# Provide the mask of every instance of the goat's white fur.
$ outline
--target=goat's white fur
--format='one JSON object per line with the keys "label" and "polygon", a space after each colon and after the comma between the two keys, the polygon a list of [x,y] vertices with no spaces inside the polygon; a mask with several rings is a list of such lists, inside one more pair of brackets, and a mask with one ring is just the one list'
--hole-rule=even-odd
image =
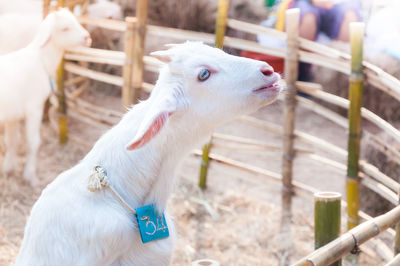
{"label": "goat's white fur", "polygon": [[[15,51],[25,47],[32,41],[36,34],[42,21],[42,3],[30,0],[14,0],[12,2],[8,1],[3,5],[0,0],[0,40],[8,40],[0,42],[0,55]],[[102,0],[88,5],[87,16],[95,18],[101,18],[122,19],[122,13],[119,5],[113,2]],[[121,36],[121,33],[116,34],[112,31],[106,32],[101,38],[108,37],[104,42],[108,42]],[[87,24],[86,28],[91,34],[98,28]],[[81,15],[80,6],[78,5],[74,11],[74,15]]]}
{"label": "goat's white fur", "polygon": [[[168,62],[161,71],[155,87],[149,99],[134,106],[122,119],[119,123],[101,137],[83,160],[71,169],[61,174],[45,189],[33,208],[25,230],[25,234],[20,253],[16,262],[16,266],[29,265],[169,265],[177,232],[167,208],[167,200],[172,191],[174,178],[177,166],[193,147],[207,138],[215,127],[239,115],[252,112],[276,99],[280,89],[254,93],[255,89],[274,83],[280,77],[276,73],[266,77],[260,72],[261,68],[269,67],[266,63],[249,59],[229,55],[220,50],[198,43],[188,42],[174,47],[166,51],[154,53],[156,57]],[[132,208],[155,204],[157,210],[165,214],[170,234],[168,238],[142,244],[134,216],[107,190],[91,192],[87,189],[88,179],[95,165],[101,165],[106,171],[111,185]],[[127,146],[148,132],[152,133],[153,121],[162,114],[166,121],[162,129],[140,148],[126,150]],[[212,70],[211,76],[206,81],[200,82],[197,78],[199,71],[204,68]]]}
{"label": "goat's white fur", "polygon": [[27,152],[26,163],[24,171],[24,178],[33,185],[37,184],[38,180],[36,176],[36,155],[40,142],[40,128],[44,103],[51,91],[50,76],[54,80],[54,74],[60,62],[65,47],[73,45],[80,45],[89,44],[90,40],[88,32],[82,27],[68,10],[63,9],[49,15],[41,24],[38,33],[32,42],[26,47],[17,51],[4,55],[0,56],[0,79],[2,83],[0,90],[0,123],[5,123],[5,136],[6,152],[3,164],[3,174],[7,175],[13,171],[16,163],[16,153],[18,141],[17,127],[19,120],[25,119],[27,146]]}

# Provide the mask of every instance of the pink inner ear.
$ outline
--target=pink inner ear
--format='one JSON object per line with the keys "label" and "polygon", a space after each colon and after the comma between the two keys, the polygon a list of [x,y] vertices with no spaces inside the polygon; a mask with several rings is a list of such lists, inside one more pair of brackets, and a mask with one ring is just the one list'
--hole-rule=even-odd
{"label": "pink inner ear", "polygon": [[168,113],[162,113],[157,116],[147,130],[143,136],[135,142],[133,143],[129,146],[126,148],[129,150],[137,149],[142,147],[148,143],[152,138],[156,136],[165,124],[166,120],[167,122],[167,117],[171,116],[174,113],[172,112]]}

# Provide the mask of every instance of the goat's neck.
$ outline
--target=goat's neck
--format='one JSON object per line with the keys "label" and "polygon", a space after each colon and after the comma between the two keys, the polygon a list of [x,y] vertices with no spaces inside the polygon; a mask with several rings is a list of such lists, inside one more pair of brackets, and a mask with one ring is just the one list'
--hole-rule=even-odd
{"label": "goat's neck", "polygon": [[55,46],[54,42],[51,40],[41,47],[40,48],[40,56],[43,64],[46,71],[49,76],[54,77],[56,71],[60,63],[64,50],[56,45]]}
{"label": "goat's neck", "polygon": [[[157,209],[162,211],[166,208],[167,200],[171,193],[173,187],[176,171],[180,163],[195,145],[199,144],[201,140],[205,139],[212,129],[198,123],[195,118],[186,113],[175,119],[171,118],[159,134],[143,147],[134,151],[128,151],[124,148],[134,136],[138,122],[133,120],[139,119],[144,109],[128,113],[126,117],[113,129],[100,139],[88,156],[89,161],[92,166],[99,164],[103,166],[107,170],[111,184],[126,201],[134,208],[150,204],[155,204]],[[142,103],[134,108],[139,109],[147,103]]]}

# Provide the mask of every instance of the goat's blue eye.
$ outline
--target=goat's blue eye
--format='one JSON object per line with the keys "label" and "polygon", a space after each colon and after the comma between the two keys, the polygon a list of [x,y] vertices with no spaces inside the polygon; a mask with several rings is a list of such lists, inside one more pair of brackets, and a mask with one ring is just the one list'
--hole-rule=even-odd
{"label": "goat's blue eye", "polygon": [[207,80],[210,76],[210,74],[211,74],[209,70],[205,69],[202,69],[198,75],[198,79],[199,81],[203,81]]}

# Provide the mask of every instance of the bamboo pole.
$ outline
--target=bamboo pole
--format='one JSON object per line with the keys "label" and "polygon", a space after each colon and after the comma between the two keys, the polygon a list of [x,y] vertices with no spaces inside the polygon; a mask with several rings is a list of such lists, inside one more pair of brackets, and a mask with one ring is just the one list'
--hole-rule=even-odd
{"label": "bamboo pole", "polygon": [[124,85],[124,80],[119,76],[117,76],[97,71],[89,69],[86,68],[73,63],[65,63],[64,67],[66,71],[95,80],[121,87],[122,86]]}
{"label": "bamboo pole", "polygon": [[400,221],[400,206],[398,206],[386,213],[373,219],[367,221],[353,228],[349,231],[345,233],[340,237],[332,241],[326,245],[313,252],[304,258],[295,263],[294,266],[304,266],[302,265],[317,266],[331,264],[351,251],[356,252],[361,244],[382,232],[389,229],[392,226]]}
{"label": "bamboo pole", "polygon": [[287,38],[286,42],[287,46],[285,58],[285,67],[284,71],[285,75],[285,79],[287,86],[287,94],[285,95],[284,108],[283,148],[282,165],[282,173],[281,216],[281,222],[279,234],[281,244],[279,252],[286,259],[280,263],[284,265],[289,264],[290,258],[290,251],[292,248],[291,236],[292,204],[292,199],[293,187],[292,178],[293,160],[295,156],[294,143],[294,138],[296,98],[296,90],[295,83],[298,77],[298,58],[299,38],[298,34],[300,15],[300,9],[290,9],[286,11],[286,20],[285,18]]}
{"label": "bamboo pole", "polygon": [[360,148],[361,126],[361,114],[362,96],[363,74],[362,58],[363,56],[363,46],[364,24],[359,22],[350,23],[351,61],[351,74],[349,80],[349,95],[350,105],[348,114],[349,120],[348,154],[347,180],[346,184],[348,208],[347,212],[348,216],[348,229],[355,227],[359,222],[358,212],[359,206],[359,158]]}
{"label": "bamboo pole", "polygon": [[133,87],[133,74],[132,76],[134,58],[135,54],[134,51],[135,47],[134,44],[135,26],[137,22],[135,18],[129,17],[125,19],[126,22],[126,29],[124,39],[124,43],[125,61],[123,69],[123,76],[122,99],[122,108],[124,111],[133,103],[136,96]]}
{"label": "bamboo pole", "polygon": [[[396,257],[400,257],[399,255],[400,253],[400,222],[395,225],[395,229],[396,235],[395,233],[394,248],[394,254]],[[398,203],[400,206],[400,189],[399,187],[398,194]],[[398,258],[399,263],[400,265],[400,258]],[[393,265],[395,265],[394,263]]]}
{"label": "bamboo pole", "polygon": [[293,144],[294,140],[295,114],[296,98],[295,100],[296,90],[295,83],[298,76],[298,35],[300,11],[299,9],[290,9],[286,11],[286,21],[287,43],[287,53],[285,59],[285,78],[287,86],[287,93],[285,97],[284,122],[283,151],[283,163],[282,167],[283,183],[284,190],[288,191],[292,191],[292,173],[294,153]]}
{"label": "bamboo pole", "polygon": [[[57,70],[57,91],[58,101],[59,123],[59,142],[62,146],[66,144],[68,140],[67,117],[67,108],[65,96],[64,85],[64,59],[62,58],[59,66]],[[65,1],[63,0],[58,0],[58,7],[64,7],[65,5]]]}
{"label": "bamboo pole", "polygon": [[127,31],[126,30],[126,23],[123,21],[119,21],[111,19],[96,18],[84,16],[80,16],[76,19],[82,24],[87,24],[99,27],[106,29],[123,32]]}
{"label": "bamboo pole", "polygon": [[397,254],[395,257],[386,264],[384,265],[387,266],[396,266],[400,265],[400,254]]}
{"label": "bamboo pole", "polygon": [[132,94],[131,103],[137,103],[141,91],[143,79],[143,74],[144,64],[143,59],[144,55],[145,43],[146,30],[148,7],[148,0],[138,0],[136,3],[136,14],[137,22],[134,28],[134,45],[133,56],[132,89]]}
{"label": "bamboo pole", "polygon": [[[314,194],[314,217],[315,225],[314,229],[315,243],[315,250],[327,244],[331,241],[339,237],[340,233],[341,209],[341,194],[336,192],[319,192]],[[330,265],[341,266],[341,259]]]}
{"label": "bamboo pole", "polygon": [[[229,6],[229,0],[219,0],[218,9],[218,14],[216,23],[215,44],[216,48],[222,49],[225,36],[227,17]],[[212,144],[212,136],[210,140],[203,148],[203,151],[201,160],[199,180],[199,187],[204,190],[207,186],[207,176],[209,164],[209,154]]]}

